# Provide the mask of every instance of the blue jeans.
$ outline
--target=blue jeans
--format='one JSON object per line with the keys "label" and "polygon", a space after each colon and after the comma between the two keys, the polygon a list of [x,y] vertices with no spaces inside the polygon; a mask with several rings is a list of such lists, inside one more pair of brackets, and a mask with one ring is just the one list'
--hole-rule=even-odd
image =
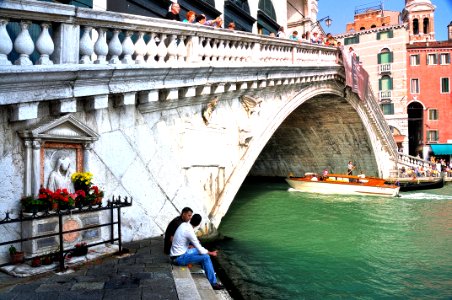
{"label": "blue jeans", "polygon": [[191,263],[200,263],[206,274],[206,276],[212,286],[217,282],[212,262],[208,254],[200,254],[196,248],[192,248],[187,250],[184,254],[176,258],[175,261],[178,265],[185,266]]}

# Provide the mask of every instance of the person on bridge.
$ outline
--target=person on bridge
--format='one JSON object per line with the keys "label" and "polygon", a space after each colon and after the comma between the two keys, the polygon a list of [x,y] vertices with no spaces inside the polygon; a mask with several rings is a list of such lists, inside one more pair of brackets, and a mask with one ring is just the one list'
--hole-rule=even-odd
{"label": "person on bridge", "polygon": [[193,212],[193,210],[189,207],[184,207],[181,212],[180,216],[177,217],[172,220],[167,227],[165,232],[164,239],[164,253],[168,255],[170,254],[170,252],[174,235],[180,224],[188,222],[192,218]]}
{"label": "person on bridge", "polygon": [[[173,264],[184,266],[194,263],[200,263],[205,273],[207,278],[214,289],[217,290],[224,289],[224,286],[218,283],[216,277],[210,256],[217,257],[217,251],[209,251],[202,246],[195,234],[195,228],[200,225],[202,218],[199,214],[194,214],[189,223],[182,223],[178,228],[174,236],[170,253],[170,257]],[[189,245],[193,245],[192,249]]]}
{"label": "person on bridge", "polygon": [[347,168],[347,175],[353,175],[353,171],[355,168],[355,167],[352,162],[353,161],[349,161]]}
{"label": "person on bridge", "polygon": [[180,10],[180,5],[177,3],[172,3],[170,9],[170,11],[166,14],[165,18],[171,20],[181,21],[180,14],[179,16]]}

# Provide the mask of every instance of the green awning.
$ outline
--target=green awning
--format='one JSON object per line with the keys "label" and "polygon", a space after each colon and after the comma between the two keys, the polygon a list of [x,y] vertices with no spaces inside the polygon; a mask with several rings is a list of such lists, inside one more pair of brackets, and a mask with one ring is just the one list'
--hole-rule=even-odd
{"label": "green awning", "polygon": [[452,155],[452,144],[430,144],[430,148],[431,147],[434,154],[437,155]]}

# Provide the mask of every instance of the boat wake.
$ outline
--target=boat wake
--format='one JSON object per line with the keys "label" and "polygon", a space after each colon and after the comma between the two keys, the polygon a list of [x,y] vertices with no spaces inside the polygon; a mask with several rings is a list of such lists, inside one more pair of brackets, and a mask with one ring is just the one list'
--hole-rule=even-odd
{"label": "boat wake", "polygon": [[408,194],[402,194],[401,197],[403,199],[424,200],[452,200],[452,195],[444,195],[425,193],[410,193]]}

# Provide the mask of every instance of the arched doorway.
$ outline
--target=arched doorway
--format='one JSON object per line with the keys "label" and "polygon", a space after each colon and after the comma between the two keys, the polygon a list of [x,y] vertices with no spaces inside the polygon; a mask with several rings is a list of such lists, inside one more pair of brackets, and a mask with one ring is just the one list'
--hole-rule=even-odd
{"label": "arched doorway", "polygon": [[409,147],[409,155],[415,156],[419,153],[423,154],[422,153],[423,139],[423,106],[418,102],[413,102],[408,105],[408,125]]}

